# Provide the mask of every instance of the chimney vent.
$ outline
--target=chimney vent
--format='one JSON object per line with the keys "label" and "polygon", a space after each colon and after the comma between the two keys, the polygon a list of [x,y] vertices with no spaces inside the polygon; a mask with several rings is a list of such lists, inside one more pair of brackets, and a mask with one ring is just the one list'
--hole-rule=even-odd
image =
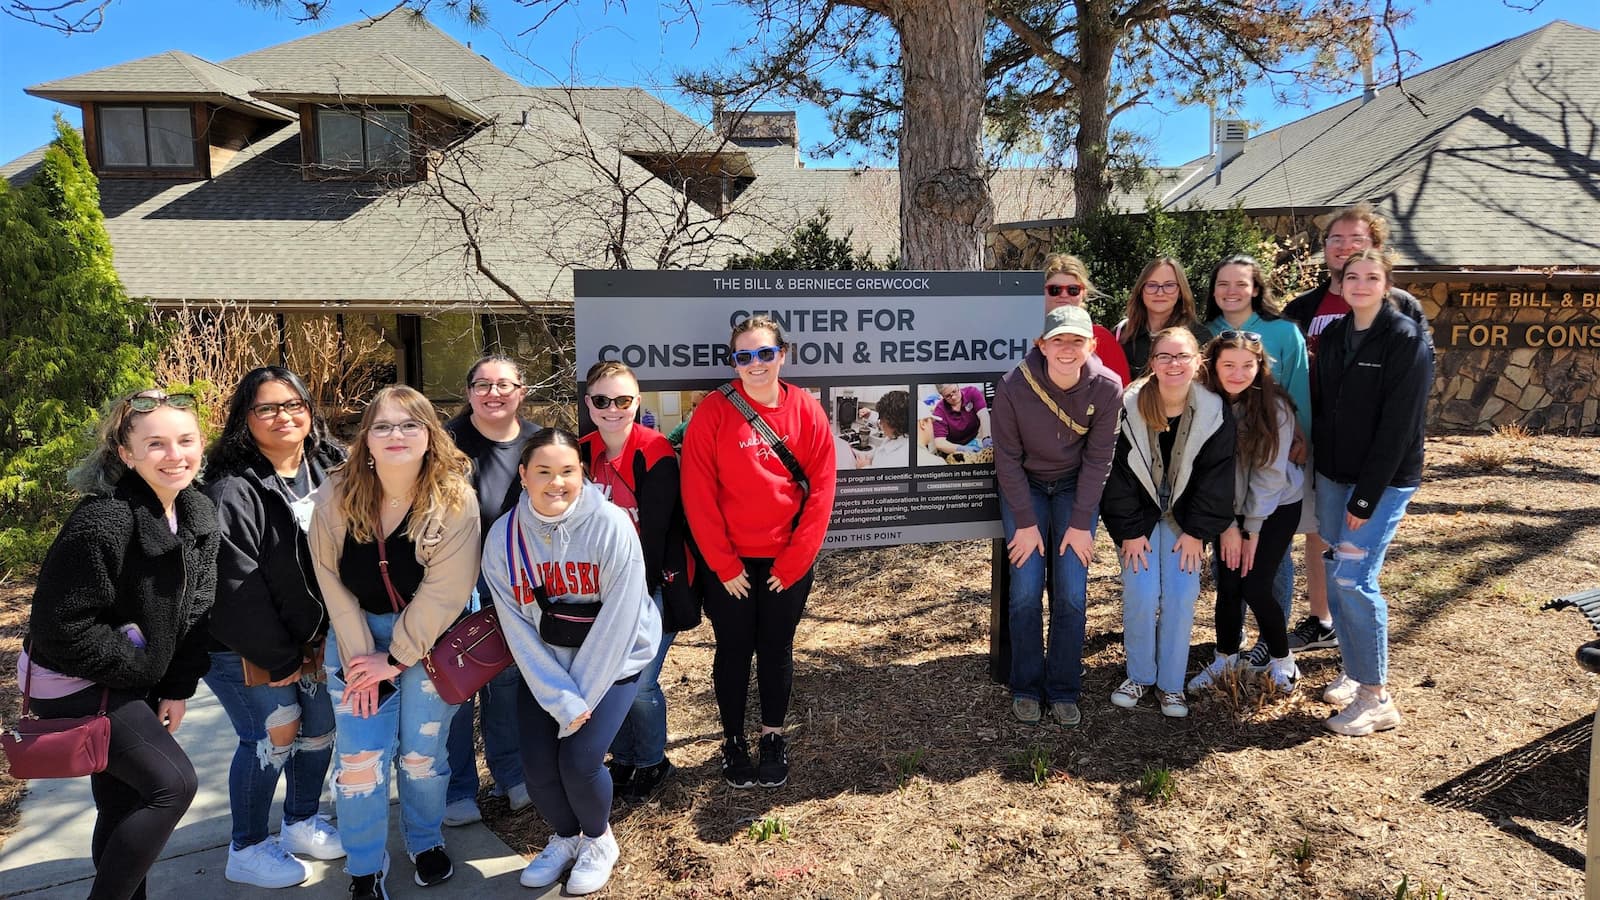
{"label": "chimney vent", "polygon": [[1247,121],[1240,119],[1218,119],[1214,136],[1216,144],[1216,164],[1219,169],[1244,152],[1244,148],[1249,136],[1249,127]]}

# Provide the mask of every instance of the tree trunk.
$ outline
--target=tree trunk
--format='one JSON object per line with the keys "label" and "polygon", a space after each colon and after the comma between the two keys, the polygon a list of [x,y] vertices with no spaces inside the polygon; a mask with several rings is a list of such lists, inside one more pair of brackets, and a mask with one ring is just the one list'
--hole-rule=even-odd
{"label": "tree trunk", "polygon": [[899,159],[901,186],[901,264],[904,268],[934,270],[982,270],[985,239],[995,216],[981,151],[985,83],[982,72],[985,13],[981,0],[902,0],[893,7],[902,50],[903,105]]}
{"label": "tree trunk", "polygon": [[1107,173],[1109,132],[1110,78],[1115,51],[1119,38],[1108,18],[1110,14],[1102,0],[1080,0],[1078,17],[1079,45],[1082,67],[1081,80],[1076,84],[1078,124],[1074,145],[1073,184],[1076,217],[1081,218],[1104,208],[1109,203],[1110,185]]}

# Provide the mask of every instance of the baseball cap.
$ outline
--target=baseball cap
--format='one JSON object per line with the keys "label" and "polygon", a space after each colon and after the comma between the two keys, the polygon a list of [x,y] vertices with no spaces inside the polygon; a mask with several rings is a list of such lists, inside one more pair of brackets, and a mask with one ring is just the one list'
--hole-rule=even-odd
{"label": "baseball cap", "polygon": [[1092,339],[1094,335],[1092,321],[1088,313],[1080,307],[1070,306],[1062,306],[1051,310],[1046,314],[1040,340],[1047,340],[1054,336],[1062,334],[1071,334]]}

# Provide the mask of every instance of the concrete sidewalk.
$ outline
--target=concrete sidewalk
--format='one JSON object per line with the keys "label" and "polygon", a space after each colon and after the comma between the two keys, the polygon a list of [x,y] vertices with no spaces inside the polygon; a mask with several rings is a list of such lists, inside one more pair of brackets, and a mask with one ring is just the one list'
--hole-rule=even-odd
{"label": "concrete sidewalk", "polygon": [[[311,863],[313,876],[301,887],[285,890],[258,889],[228,882],[223,877],[231,829],[226,776],[238,740],[220,704],[204,684],[189,704],[178,738],[199,773],[199,793],[148,878],[149,900],[206,900],[210,898],[347,898],[349,883],[341,860]],[[24,897],[28,900],[76,900],[86,895],[94,872],[88,857],[95,812],[87,778],[31,781],[21,807],[19,825],[0,851],[0,897]],[[516,879],[526,861],[480,823],[444,831],[456,873],[450,881],[425,891],[432,900],[483,896],[483,890],[526,897],[560,896],[559,885],[538,893],[522,888]],[[398,809],[391,809],[389,848],[394,859],[386,885],[394,898],[422,896],[424,889],[414,884],[412,865],[403,852]],[[275,833],[281,812],[281,783],[270,826]],[[331,809],[331,799],[325,796],[324,809]]]}

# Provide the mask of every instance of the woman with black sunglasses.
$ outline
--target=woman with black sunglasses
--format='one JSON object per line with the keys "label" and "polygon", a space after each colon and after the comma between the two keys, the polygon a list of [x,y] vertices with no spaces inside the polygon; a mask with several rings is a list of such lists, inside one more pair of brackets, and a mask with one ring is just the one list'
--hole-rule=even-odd
{"label": "woman with black sunglasses", "polygon": [[[754,316],[739,323],[731,333],[729,351],[738,379],[701,402],[686,433],[682,467],[684,504],[693,538],[709,570],[700,576],[705,609],[717,639],[712,676],[723,730],[722,771],[729,784],[737,788],[782,786],[789,777],[786,746],[782,730],[792,688],[792,642],[812,584],[812,568],[832,515],[837,461],[827,417],[818,401],[805,390],[783,382],[779,376],[786,357],[781,326],[766,316]],[[751,762],[744,728],[751,656],[757,657],[762,720],[759,768]],[[761,432],[769,430],[786,449],[774,446]],[[752,420],[757,417],[766,427],[758,430]]]}
{"label": "woman with black sunglasses", "polygon": [[[287,369],[270,365],[249,371],[234,389],[222,434],[208,451],[206,493],[216,504],[222,542],[218,560],[219,596],[211,617],[211,667],[205,680],[222,705],[238,737],[228,779],[233,828],[224,877],[231,882],[276,889],[302,883],[312,872],[295,854],[330,860],[345,855],[337,831],[318,812],[323,785],[332,760],[335,718],[329,692],[321,681],[321,646],[328,627],[327,611],[318,588],[307,539],[315,490],[346,455],[331,439],[304,381]],[[269,836],[268,819],[280,775],[287,781],[279,836]]]}
{"label": "woman with black sunglasses", "polygon": [[[1047,257],[1044,268],[1045,312],[1066,305],[1082,308],[1086,299],[1098,293],[1092,284],[1087,267],[1079,258],[1068,254],[1054,253]],[[1126,387],[1131,382],[1131,370],[1123,350],[1110,330],[1097,323],[1093,325],[1094,356],[1119,377],[1122,386]]]}
{"label": "woman with black sunglasses", "polygon": [[192,395],[149,390],[116,400],[98,426],[95,447],[70,475],[71,485],[86,495],[63,525],[40,568],[24,648],[18,659],[18,678],[32,713],[44,718],[83,718],[103,708],[110,720],[109,762],[103,771],[89,776],[97,813],[90,851],[96,872],[89,898],[144,897],[146,876],[196,794],[197,782],[192,763],[174,738],[207,664],[205,620],[215,595],[219,535],[213,503],[192,485],[201,467],[203,441]]}

